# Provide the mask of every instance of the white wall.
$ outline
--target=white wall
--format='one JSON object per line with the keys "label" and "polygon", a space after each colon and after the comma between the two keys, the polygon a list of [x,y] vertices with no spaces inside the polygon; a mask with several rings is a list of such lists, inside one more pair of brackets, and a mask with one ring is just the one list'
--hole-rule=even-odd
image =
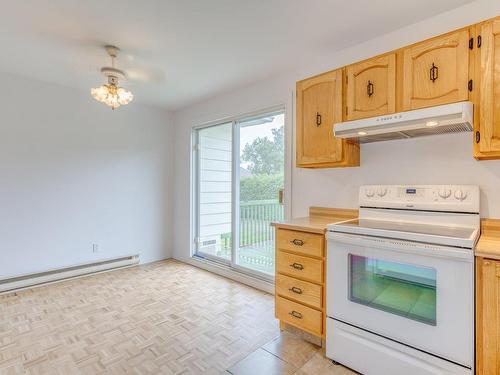
{"label": "white wall", "polygon": [[[140,105],[136,102],[113,111],[91,98],[89,93],[1,73],[0,108],[0,278],[55,268],[89,261],[139,253],[142,263],[170,257],[172,244],[173,156],[172,119],[168,112]],[[99,252],[92,253],[92,243],[99,244]]]}
{"label": "white wall", "polygon": [[[285,185],[292,188],[288,199],[293,217],[305,216],[310,205],[353,208],[357,206],[357,190],[360,184],[385,184],[392,183],[411,184],[468,183],[480,185],[482,192],[482,216],[500,217],[500,161],[475,161],[472,157],[472,139],[470,134],[455,135],[362,145],[361,168],[308,170],[294,168]],[[281,104],[286,105],[287,162],[291,162],[295,152],[292,135],[294,116],[293,100],[295,81],[338,67],[436,35],[486,19],[500,14],[500,2],[480,0],[377,38],[345,50],[327,52],[311,57],[309,66],[294,72],[284,72],[280,75],[219,96],[177,112],[174,119],[175,127],[175,238],[174,257],[185,260],[189,255],[190,227],[190,136],[192,127],[208,122]]]}

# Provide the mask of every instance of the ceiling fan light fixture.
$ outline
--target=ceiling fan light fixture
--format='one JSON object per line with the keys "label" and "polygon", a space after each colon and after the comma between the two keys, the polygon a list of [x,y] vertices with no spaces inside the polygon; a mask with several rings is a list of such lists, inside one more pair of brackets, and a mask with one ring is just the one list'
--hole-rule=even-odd
{"label": "ceiling fan light fixture", "polygon": [[106,50],[110,56],[112,61],[112,67],[104,67],[101,69],[101,73],[108,78],[108,83],[91,89],[91,94],[94,99],[105,104],[113,109],[113,110],[132,101],[134,97],[131,92],[119,86],[119,78],[125,78],[124,72],[114,67],[114,60],[116,57],[119,50],[117,47],[111,46],[105,46]]}

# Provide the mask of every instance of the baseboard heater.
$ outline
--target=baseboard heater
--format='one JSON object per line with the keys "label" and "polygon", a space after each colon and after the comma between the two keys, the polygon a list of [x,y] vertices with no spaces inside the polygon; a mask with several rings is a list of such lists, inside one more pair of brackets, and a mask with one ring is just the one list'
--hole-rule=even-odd
{"label": "baseboard heater", "polygon": [[64,268],[49,270],[48,271],[17,276],[0,279],[0,293],[11,292],[30,287],[40,286],[49,283],[100,272],[118,269],[132,266],[139,263],[139,255],[133,255],[122,257],[81,264]]}

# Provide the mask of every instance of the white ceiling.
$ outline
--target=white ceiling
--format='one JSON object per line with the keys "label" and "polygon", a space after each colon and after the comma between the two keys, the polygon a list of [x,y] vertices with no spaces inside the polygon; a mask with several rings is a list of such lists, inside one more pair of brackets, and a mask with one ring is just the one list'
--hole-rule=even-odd
{"label": "white ceiling", "polygon": [[0,23],[0,41],[2,48],[0,71],[36,77],[42,80],[87,90],[102,83],[99,68],[110,61],[101,46],[109,43],[118,45],[123,52],[118,61],[118,66],[126,69],[135,79],[124,85],[132,89],[138,101],[174,110],[211,96],[278,73],[306,65],[309,58],[325,49],[338,50],[470,2],[469,0],[86,0],[10,0],[1,2]]}

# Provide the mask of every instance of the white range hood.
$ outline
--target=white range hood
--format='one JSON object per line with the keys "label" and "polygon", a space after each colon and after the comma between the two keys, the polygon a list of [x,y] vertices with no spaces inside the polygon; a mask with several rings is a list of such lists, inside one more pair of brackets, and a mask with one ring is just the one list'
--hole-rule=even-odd
{"label": "white range hood", "polygon": [[436,134],[453,133],[469,131],[473,131],[473,105],[470,101],[462,102],[421,109],[364,119],[333,124],[335,137],[342,138],[359,140],[360,143],[364,143],[389,140],[411,138]]}

